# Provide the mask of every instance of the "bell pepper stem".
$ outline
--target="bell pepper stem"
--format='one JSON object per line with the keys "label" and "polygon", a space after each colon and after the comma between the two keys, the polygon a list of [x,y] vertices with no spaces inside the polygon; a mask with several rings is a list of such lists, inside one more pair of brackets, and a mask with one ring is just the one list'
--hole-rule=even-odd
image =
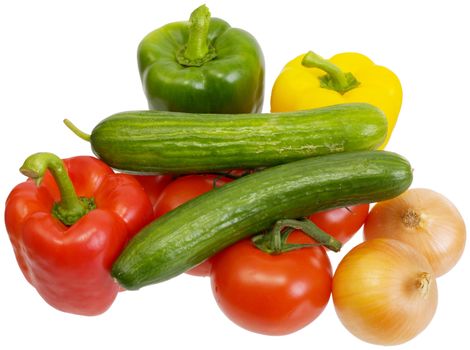
{"label": "bell pepper stem", "polygon": [[208,34],[211,17],[210,11],[205,4],[192,11],[189,21],[189,33],[188,40],[185,47],[179,52],[176,58],[181,65],[188,66],[200,66],[216,57],[215,49],[208,44]]}
{"label": "bell pepper stem", "polygon": [[349,72],[344,72],[336,65],[313,52],[309,51],[302,59],[302,65],[306,67],[313,68],[317,68],[326,72],[325,76],[320,77],[320,83],[321,87],[333,90],[343,94],[352,89],[359,86],[360,82]]}
{"label": "bell pepper stem", "polygon": [[92,198],[80,198],[77,194],[68,174],[63,162],[59,157],[51,153],[43,152],[34,154],[28,157],[20,168],[20,172],[31,179],[35,180],[36,184],[40,184],[47,170],[49,170],[58,186],[61,196],[61,200],[55,204],[51,213],[63,223],[68,226],[72,225],[89,211],[95,208],[94,201]]}

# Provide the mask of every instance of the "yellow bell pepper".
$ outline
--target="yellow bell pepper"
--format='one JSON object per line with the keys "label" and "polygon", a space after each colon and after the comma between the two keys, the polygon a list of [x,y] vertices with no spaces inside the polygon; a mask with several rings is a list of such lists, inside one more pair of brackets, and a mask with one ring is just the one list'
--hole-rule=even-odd
{"label": "yellow bell pepper", "polygon": [[343,103],[362,102],[371,104],[381,109],[384,113],[388,121],[388,131],[386,139],[379,149],[385,147],[395,126],[402,103],[402,88],[399,80],[393,72],[382,66],[376,65],[366,56],[356,53],[340,53],[327,60],[310,51],[306,54],[300,55],[286,65],[274,83],[271,96],[271,112],[278,112],[308,109]]}

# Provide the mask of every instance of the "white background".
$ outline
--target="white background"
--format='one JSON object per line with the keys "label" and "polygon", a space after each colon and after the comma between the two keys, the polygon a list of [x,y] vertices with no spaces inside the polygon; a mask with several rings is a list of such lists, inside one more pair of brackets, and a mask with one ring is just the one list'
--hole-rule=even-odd
{"label": "white background", "polygon": [[[264,111],[268,112],[271,87],[284,64],[301,53],[311,49],[325,57],[346,51],[362,52],[376,62],[393,70],[401,80],[404,92],[402,111],[388,149],[406,156],[414,167],[414,187],[428,187],[443,194],[453,201],[469,224],[468,180],[470,63],[469,44],[470,22],[464,1],[363,1],[299,1],[224,1],[208,0],[207,4],[213,15],[250,32],[257,38],[264,51],[266,63],[266,89]],[[62,124],[62,118],[69,118],[85,131],[90,131],[98,121],[116,112],[147,108],[137,69],[136,47],[143,36],[168,22],[184,20],[202,1],[33,1],[1,1],[0,10],[0,58],[1,168],[0,197],[2,205],[12,187],[25,179],[17,170],[27,156],[38,151],[49,151],[65,157],[91,153],[89,145],[71,134]],[[322,348],[372,349],[377,347],[358,340],[343,327],[336,316],[331,300],[323,314],[309,326],[289,336],[269,337],[248,332],[231,323],[218,308],[212,297],[209,280],[186,275],[134,292],[121,293],[109,311],[98,317],[83,317],[62,313],[47,305],[24,279],[17,265],[2,221],[0,225],[0,349],[15,349],[152,349],[200,348],[209,349],[246,349],[260,347],[273,349]],[[396,349],[423,349],[431,347],[462,349],[470,345],[468,318],[470,308],[469,255],[467,249],[459,263],[452,271],[438,280],[439,296],[438,310],[430,326],[416,338]],[[338,254],[330,254],[334,267],[350,248],[361,241],[360,233]]]}

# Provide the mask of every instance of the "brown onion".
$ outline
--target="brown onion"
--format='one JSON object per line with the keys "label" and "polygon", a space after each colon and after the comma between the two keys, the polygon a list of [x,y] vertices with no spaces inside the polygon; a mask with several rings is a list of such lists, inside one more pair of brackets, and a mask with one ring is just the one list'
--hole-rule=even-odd
{"label": "brown onion", "polygon": [[466,228],[462,217],[454,205],[443,195],[428,189],[419,188],[409,190],[396,198],[376,204],[370,212],[363,229],[365,240],[377,238],[393,238],[409,244],[422,253],[429,261],[436,275],[440,276],[447,272],[457,263],[463,252],[466,239]]}
{"label": "brown onion", "polygon": [[362,243],[351,250],[343,259],[337,267],[333,280],[333,300],[336,312],[344,326],[353,334],[363,340],[371,343],[383,345],[394,345],[406,342],[421,332],[431,321],[437,306],[437,288],[434,274],[431,267],[426,258],[410,246],[397,240],[387,239],[375,239]]}

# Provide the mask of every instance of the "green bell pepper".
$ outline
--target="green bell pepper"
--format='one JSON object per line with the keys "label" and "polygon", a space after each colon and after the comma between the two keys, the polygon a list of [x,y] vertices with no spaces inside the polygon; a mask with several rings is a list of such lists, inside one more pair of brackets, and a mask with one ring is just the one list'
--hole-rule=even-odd
{"label": "green bell pepper", "polygon": [[244,30],[230,27],[228,23],[220,19],[211,18],[208,8],[204,5],[191,12],[190,21],[169,23],[147,35],[141,42],[138,48],[138,64],[143,87],[148,100],[149,109],[188,112],[211,113],[246,113],[261,112],[264,92],[264,59],[262,51],[255,38]]}

